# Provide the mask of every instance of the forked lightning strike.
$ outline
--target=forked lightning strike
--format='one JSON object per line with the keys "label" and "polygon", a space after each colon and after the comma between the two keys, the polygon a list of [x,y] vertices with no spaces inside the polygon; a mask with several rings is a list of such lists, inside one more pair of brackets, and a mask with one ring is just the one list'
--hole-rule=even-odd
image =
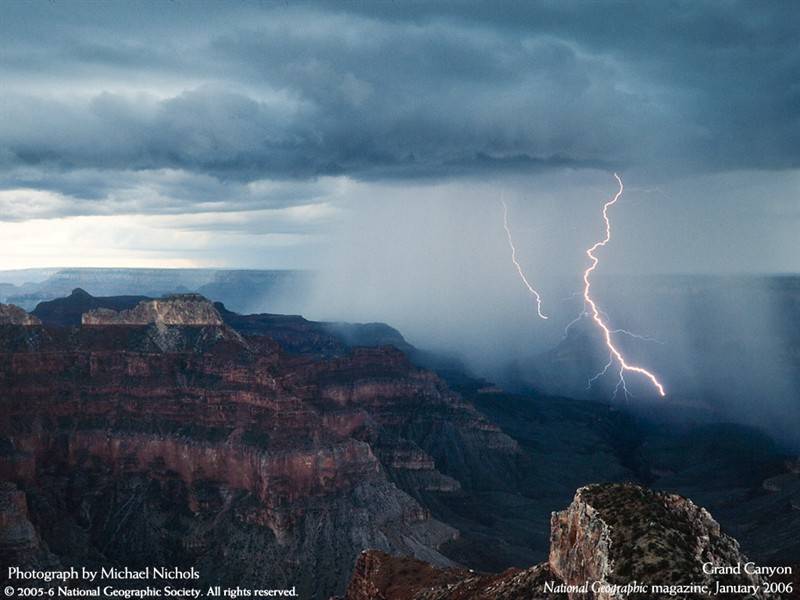
{"label": "forked lightning strike", "polygon": [[511,252],[511,259],[516,268],[519,275],[523,283],[531,294],[535,297],[538,316],[542,319],[549,319],[542,311],[542,304],[540,295],[536,289],[534,289],[527,279],[516,257],[516,249],[512,237],[508,222],[508,209],[505,201],[501,201],[503,208],[503,222]]}
{"label": "forked lightning strike", "polygon": [[653,373],[639,366],[628,364],[624,357],[614,344],[612,338],[612,332],[602,319],[600,311],[590,294],[590,276],[599,264],[599,260],[593,253],[604,246],[611,240],[611,226],[608,214],[609,208],[615,204],[623,194],[624,186],[620,177],[615,172],[614,175],[619,185],[619,190],[612,199],[604,204],[602,213],[606,228],[606,234],[604,239],[596,243],[585,252],[592,262],[583,275],[584,286],[584,297],[585,305],[589,307],[592,318],[601,330],[610,354],[611,360],[600,373],[591,379],[590,383],[607,372],[615,358],[620,366],[619,374],[620,380],[615,388],[615,396],[621,385],[625,389],[624,373],[627,371],[639,374],[648,379],[663,398],[666,394],[663,386]]}

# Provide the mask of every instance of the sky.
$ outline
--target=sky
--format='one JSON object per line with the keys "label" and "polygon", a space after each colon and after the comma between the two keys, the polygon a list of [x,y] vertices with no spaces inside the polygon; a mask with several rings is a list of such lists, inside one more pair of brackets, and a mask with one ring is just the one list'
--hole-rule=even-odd
{"label": "sky", "polygon": [[[664,279],[663,274],[800,274],[800,11],[796,2],[503,0],[163,1],[4,0],[0,27],[0,270],[53,267],[144,267],[305,268],[318,274],[309,295],[280,304],[313,319],[390,322],[418,347],[459,355],[476,374],[504,383],[523,380],[557,392],[586,394],[585,381],[596,367],[569,353],[586,350],[563,330],[582,311],[582,275],[588,264],[585,250],[603,238],[602,206],[618,191],[614,173],[623,177],[625,192],[610,212],[613,234],[592,277],[594,296],[610,324],[656,338],[620,340],[631,357],[662,377],[673,402],[716,403],[745,421],[764,423],[800,444],[784,427],[796,413],[795,288]],[[503,201],[521,269],[541,293],[547,321],[540,320],[513,264],[503,223]],[[263,311],[278,310],[265,299]]]}
{"label": "sky", "polygon": [[612,266],[622,272],[795,272],[800,270],[798,193],[800,153],[800,12],[792,2],[415,2],[411,1],[105,2],[7,0],[0,25],[0,268],[71,266],[147,266],[345,269],[345,277],[362,267],[361,255],[377,256],[375,269],[409,269],[406,249],[419,260],[468,269],[475,259],[475,238],[501,261],[500,196],[508,201],[527,265],[536,273],[544,261],[561,260],[570,274],[580,265],[582,249],[596,237],[599,206],[616,190],[612,172],[620,172],[629,190],[618,214],[620,231]]}

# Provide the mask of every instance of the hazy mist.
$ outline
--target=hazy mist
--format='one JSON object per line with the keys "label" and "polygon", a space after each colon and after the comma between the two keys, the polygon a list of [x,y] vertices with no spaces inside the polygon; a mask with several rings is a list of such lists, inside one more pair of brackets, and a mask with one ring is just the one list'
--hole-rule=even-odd
{"label": "hazy mist", "polygon": [[[319,320],[384,321],[398,328],[413,345],[461,357],[476,374],[513,388],[529,386],[552,393],[606,399],[613,395],[615,369],[587,390],[587,382],[608,360],[590,321],[583,319],[565,336],[564,327],[582,312],[582,274],[589,262],[584,250],[604,235],[601,206],[616,190],[613,177],[604,171],[565,171],[536,177],[372,188],[373,197],[351,196],[347,216],[321,266],[312,297],[301,312]],[[618,333],[615,338],[630,360],[658,374],[669,394],[665,402],[712,411],[716,418],[737,420],[769,428],[791,443],[800,442],[795,424],[800,422],[798,340],[800,336],[800,288],[796,279],[767,277],[756,268],[765,255],[776,250],[789,257],[793,236],[768,235],[762,220],[745,218],[752,212],[747,196],[763,189],[763,178],[748,179],[738,174],[679,181],[673,186],[643,186],[625,175],[626,193],[611,210],[612,241],[597,253],[601,263],[592,276],[593,296],[611,324],[654,339],[640,340]],[[506,201],[519,260],[530,282],[541,292],[547,321],[537,318],[534,302],[516,273],[503,227],[501,199]],[[655,400],[652,388],[631,374],[626,377],[632,396],[616,400],[643,404]],[[761,206],[768,212],[771,201],[767,197]],[[726,187],[735,193],[719,197]]]}

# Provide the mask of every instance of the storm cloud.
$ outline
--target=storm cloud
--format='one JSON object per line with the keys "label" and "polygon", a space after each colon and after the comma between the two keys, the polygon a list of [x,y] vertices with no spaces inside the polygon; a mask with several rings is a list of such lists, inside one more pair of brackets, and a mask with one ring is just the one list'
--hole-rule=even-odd
{"label": "storm cloud", "polygon": [[[640,169],[649,173],[691,173],[740,169],[784,169],[798,166],[800,48],[796,45],[799,12],[779,3],[502,3],[315,3],[159,4],[142,2],[105,4],[45,2],[7,4],[2,22],[0,74],[5,82],[0,104],[0,187],[58,193],[53,215],[202,210],[209,197],[239,205],[243,186],[256,181],[307,182],[323,177],[346,177],[366,181],[428,178],[436,180],[572,168]],[[300,186],[297,193],[264,193],[249,199],[266,206],[306,204],[314,199]],[[131,188],[160,201],[129,204],[118,200]],[[164,172],[185,183],[164,193]],[[2,219],[27,218],[9,207]]]}
{"label": "storm cloud", "polygon": [[[798,303],[791,279],[782,288],[752,274],[798,273],[800,214],[800,13],[795,2],[367,1],[41,1],[4,3],[0,32],[0,267],[173,267],[313,269],[317,279],[307,298],[291,298],[291,311],[316,319],[389,322],[419,347],[459,356],[476,373],[503,384],[522,382],[560,393],[586,392],[583,358],[548,369],[548,358],[569,356],[564,327],[582,311],[581,276],[587,265],[586,248],[603,238],[602,203],[616,190],[615,171],[623,176],[626,191],[612,212],[614,234],[593,277],[598,302],[614,326],[657,337],[661,345],[625,338],[625,349],[660,373],[677,402],[714,402],[747,421],[753,396],[771,397],[759,419],[776,430],[798,413],[791,383],[798,380],[791,337],[780,338]],[[538,319],[509,255],[500,200],[506,201],[521,266],[542,294],[548,321]],[[718,285],[719,276],[745,276],[733,286]],[[728,393],[732,369],[737,371],[737,394]],[[550,372],[565,375],[564,383],[545,376]]]}

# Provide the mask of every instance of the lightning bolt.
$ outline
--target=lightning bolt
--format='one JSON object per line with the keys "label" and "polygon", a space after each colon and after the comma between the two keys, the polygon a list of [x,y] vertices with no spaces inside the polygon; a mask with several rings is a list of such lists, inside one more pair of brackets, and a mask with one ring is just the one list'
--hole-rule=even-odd
{"label": "lightning bolt", "polygon": [[534,289],[527,279],[516,257],[516,249],[512,237],[508,222],[508,209],[505,201],[501,200],[503,208],[503,220],[504,228],[506,232],[509,246],[511,250],[511,259],[523,283],[531,294],[535,298],[538,316],[542,319],[549,319],[542,311],[542,304],[540,295],[538,291]]}
{"label": "lightning bolt", "polygon": [[615,329],[610,332],[616,334],[621,334],[629,336],[629,337],[643,341],[650,342],[662,345],[665,345],[665,342],[653,337],[648,336],[635,333],[625,329]]}
{"label": "lightning bolt", "polygon": [[666,394],[664,388],[654,374],[640,366],[629,364],[614,343],[612,337],[612,331],[606,324],[601,316],[601,312],[592,298],[590,292],[591,285],[590,276],[598,266],[599,260],[594,254],[596,250],[606,246],[611,239],[611,225],[608,215],[608,211],[619,199],[623,194],[624,186],[620,177],[615,173],[613,174],[619,185],[619,189],[613,198],[604,204],[602,213],[606,229],[606,234],[604,239],[596,243],[585,251],[592,264],[585,270],[583,277],[584,285],[583,295],[585,306],[589,308],[590,315],[601,331],[610,354],[610,361],[601,372],[590,380],[590,384],[600,376],[605,374],[615,359],[620,366],[619,373],[620,378],[614,392],[615,397],[621,386],[627,395],[626,383],[624,377],[625,372],[630,372],[638,374],[649,380],[663,398]]}
{"label": "lightning bolt", "polygon": [[[658,339],[644,335],[638,334],[629,330],[618,328],[616,329],[610,330],[612,334],[622,334],[638,340],[664,345],[666,343]],[[582,321],[585,317],[589,316],[585,309],[585,303],[584,307],[578,315],[564,327],[562,341],[566,340],[569,336],[569,332],[573,326]],[[608,319],[608,314],[603,311],[599,311],[602,316]],[[580,293],[574,293],[569,297],[574,297],[578,295],[582,296],[582,292]]]}

